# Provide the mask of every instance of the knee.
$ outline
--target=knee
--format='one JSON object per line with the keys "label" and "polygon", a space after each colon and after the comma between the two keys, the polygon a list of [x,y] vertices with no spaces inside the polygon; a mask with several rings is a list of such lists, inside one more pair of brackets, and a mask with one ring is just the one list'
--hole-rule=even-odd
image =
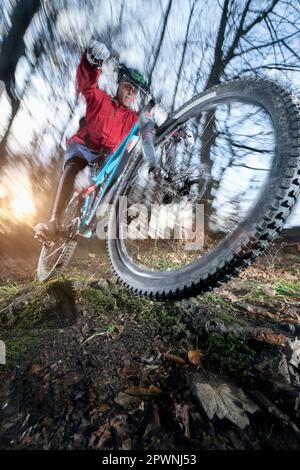
{"label": "knee", "polygon": [[70,171],[78,172],[82,170],[86,167],[87,163],[82,157],[75,156],[73,157],[65,163],[65,170],[67,169]]}

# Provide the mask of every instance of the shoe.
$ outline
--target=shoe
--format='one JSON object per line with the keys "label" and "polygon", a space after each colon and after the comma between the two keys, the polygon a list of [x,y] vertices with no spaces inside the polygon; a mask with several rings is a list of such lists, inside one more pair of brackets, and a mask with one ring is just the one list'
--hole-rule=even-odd
{"label": "shoe", "polygon": [[51,241],[55,240],[56,237],[59,231],[58,228],[57,222],[54,220],[50,220],[49,222],[37,224],[34,228],[35,234],[35,238],[36,238],[42,241],[47,240]]}

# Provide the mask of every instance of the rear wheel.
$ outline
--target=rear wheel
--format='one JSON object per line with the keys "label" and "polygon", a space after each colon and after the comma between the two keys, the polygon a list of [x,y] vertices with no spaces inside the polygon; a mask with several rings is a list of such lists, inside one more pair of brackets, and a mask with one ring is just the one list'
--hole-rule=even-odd
{"label": "rear wheel", "polygon": [[[296,98],[276,83],[261,79],[241,79],[214,87],[181,107],[157,132],[156,150],[161,160],[162,172],[155,179],[149,180],[146,166],[140,153],[136,151],[119,186],[109,224],[107,245],[112,267],[119,280],[134,293],[161,300],[186,297],[204,292],[222,284],[237,275],[254,261],[272,241],[281,230],[299,193],[300,175],[300,123],[299,104]],[[192,147],[184,141],[181,147],[174,144],[174,131],[183,125],[186,132],[193,135]],[[190,207],[188,230],[182,229],[182,220]],[[168,158],[167,149],[173,145],[173,159]],[[124,196],[128,200],[124,207]]]}

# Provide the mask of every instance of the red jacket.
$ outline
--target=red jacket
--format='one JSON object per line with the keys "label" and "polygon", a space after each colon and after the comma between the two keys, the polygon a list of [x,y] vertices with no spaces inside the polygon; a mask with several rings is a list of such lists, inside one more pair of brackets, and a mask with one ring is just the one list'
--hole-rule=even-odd
{"label": "red jacket", "polygon": [[137,113],[123,106],[116,100],[109,96],[104,90],[100,90],[97,84],[101,69],[98,69],[90,65],[86,58],[86,54],[84,53],[79,64],[76,75],[77,81],[77,92],[83,94],[86,100],[86,111],[84,123],[71,138],[67,140],[67,145],[76,142],[84,145],[97,152],[104,147],[114,151],[120,143],[128,134],[133,125],[138,119]]}

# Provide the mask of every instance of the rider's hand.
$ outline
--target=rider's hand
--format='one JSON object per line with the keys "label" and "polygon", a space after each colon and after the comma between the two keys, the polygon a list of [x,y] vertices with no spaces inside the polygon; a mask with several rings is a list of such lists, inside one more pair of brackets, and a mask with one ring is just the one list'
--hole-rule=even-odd
{"label": "rider's hand", "polygon": [[103,61],[107,60],[110,56],[111,55],[108,49],[104,43],[99,42],[95,40],[91,40],[87,50],[86,56],[89,63],[94,66],[99,67],[102,65]]}

